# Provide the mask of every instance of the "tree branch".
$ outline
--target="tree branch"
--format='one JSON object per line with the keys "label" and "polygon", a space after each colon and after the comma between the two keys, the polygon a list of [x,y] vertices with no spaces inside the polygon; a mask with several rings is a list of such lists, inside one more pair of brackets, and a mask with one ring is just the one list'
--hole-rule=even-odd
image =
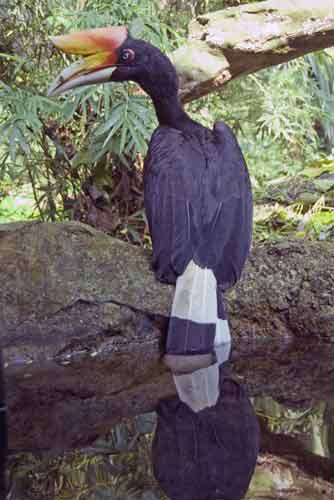
{"label": "tree branch", "polygon": [[311,52],[334,46],[334,5],[332,0],[319,0],[315,3],[311,0],[270,0],[262,2],[242,5],[202,15],[189,24],[189,42],[174,52],[173,57],[181,83],[181,97],[184,102],[188,102],[220,89],[228,82],[239,76],[255,72],[264,68],[286,62]]}

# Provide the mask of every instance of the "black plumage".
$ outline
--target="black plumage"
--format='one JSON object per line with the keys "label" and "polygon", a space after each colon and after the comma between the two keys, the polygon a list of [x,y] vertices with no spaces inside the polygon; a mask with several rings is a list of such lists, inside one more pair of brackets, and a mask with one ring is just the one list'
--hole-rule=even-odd
{"label": "black plumage", "polygon": [[[224,122],[217,122],[211,131],[191,119],[183,110],[178,98],[178,82],[175,70],[169,60],[157,49],[148,44],[129,39],[119,51],[129,48],[135,52],[145,51],[145,67],[130,70],[130,79],[136,81],[152,98],[160,125],[152,136],[145,161],[144,176],[145,206],[153,247],[153,269],[158,280],[168,283],[176,283],[177,278],[182,275],[191,261],[201,268],[212,269],[217,282],[217,319],[224,319],[223,292],[234,284],[240,277],[250,247],[252,227],[252,198],[250,181],[246,165],[234,133]],[[171,318],[166,352],[179,354],[194,353],[207,353],[212,349],[216,332],[216,321],[198,319],[192,322],[191,313]],[[127,70],[119,67],[112,79],[124,78]]]}
{"label": "black plumage", "polygon": [[258,421],[251,403],[244,389],[231,379],[221,376],[219,399],[214,408],[207,408],[199,413],[194,413],[175,396],[159,402],[157,409],[157,424],[152,447],[152,457],[154,473],[161,487],[171,500],[242,500],[246,493],[256,466],[260,437]]}
{"label": "black plumage", "polygon": [[145,208],[153,244],[153,265],[157,278],[161,281],[174,284],[178,276],[182,274],[192,258],[198,266],[212,269],[221,288],[225,290],[232,286],[239,278],[250,247],[252,220],[252,200],[249,179],[245,163],[237,142],[231,129],[222,122],[218,122],[212,131],[203,127],[195,129],[194,134],[166,126],[159,127],[153,134],[145,162],[144,180],[145,192]]}

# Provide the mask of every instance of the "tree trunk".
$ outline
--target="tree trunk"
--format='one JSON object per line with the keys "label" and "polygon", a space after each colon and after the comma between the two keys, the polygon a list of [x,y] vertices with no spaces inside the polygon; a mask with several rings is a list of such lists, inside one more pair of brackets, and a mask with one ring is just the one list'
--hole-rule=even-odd
{"label": "tree trunk", "polygon": [[[150,269],[150,255],[141,249],[112,238],[83,224],[71,222],[55,224],[41,223],[20,223],[0,226],[0,278],[3,285],[0,292],[1,313],[0,318],[1,343],[6,361],[7,389],[9,404],[10,447],[16,449],[61,449],[87,444],[121,418],[152,410],[159,399],[175,392],[171,376],[160,362],[174,287],[158,283]],[[247,381],[251,394],[272,396],[285,401],[293,399],[303,403],[310,398],[321,399],[331,395],[334,381],[334,357],[328,345],[317,344],[319,338],[331,339],[333,332],[334,247],[326,242],[305,242],[297,240],[259,245],[253,249],[242,280],[226,297],[234,342],[234,351],[229,368],[239,379]],[[302,335],[312,338],[312,349],[298,339]]]}
{"label": "tree trunk", "polygon": [[188,102],[220,89],[228,82],[239,76],[255,72],[264,68],[286,62],[311,52],[333,46],[334,42],[334,5],[332,0],[273,0],[248,4],[198,16],[189,26],[189,42],[174,52],[173,57],[181,82],[181,95],[183,102]]}

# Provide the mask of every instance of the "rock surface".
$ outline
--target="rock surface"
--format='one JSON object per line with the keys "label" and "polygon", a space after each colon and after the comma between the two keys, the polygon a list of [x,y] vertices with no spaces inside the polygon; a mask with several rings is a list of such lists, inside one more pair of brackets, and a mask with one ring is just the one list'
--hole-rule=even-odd
{"label": "rock surface", "polygon": [[[160,361],[174,288],[156,282],[150,267],[150,255],[141,249],[114,239],[83,224],[71,222],[58,224],[38,223],[21,223],[0,226],[0,277],[2,285],[0,293],[0,336],[6,362],[7,390],[10,413],[10,447],[16,449],[64,449],[89,443],[121,418],[152,410],[159,399],[175,392],[171,377]],[[311,397],[320,399],[333,393],[334,381],[334,347],[331,343],[334,335],[334,248],[332,244],[294,240],[258,245],[253,249],[242,280],[226,297],[234,343],[232,359],[226,368],[247,384],[252,395],[268,395],[300,404]]]}

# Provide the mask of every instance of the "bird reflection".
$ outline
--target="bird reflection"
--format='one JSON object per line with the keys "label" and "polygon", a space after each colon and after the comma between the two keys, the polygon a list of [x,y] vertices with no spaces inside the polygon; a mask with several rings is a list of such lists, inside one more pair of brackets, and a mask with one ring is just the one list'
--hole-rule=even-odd
{"label": "bird reflection", "polygon": [[[233,379],[224,377],[223,364],[229,357],[231,344],[222,344],[215,348],[216,360],[211,366],[211,373],[189,374],[174,376],[175,383],[179,385],[177,396],[160,401],[157,409],[158,419],[156,431],[153,442],[152,453],[154,473],[161,487],[171,500],[241,500],[247,491],[255,469],[259,448],[259,426],[251,403],[243,387]],[[211,396],[215,393],[207,385],[216,383],[215,372],[218,377],[219,394],[216,403],[212,404]],[[201,390],[204,397],[198,397]],[[205,401],[204,408],[198,409]],[[197,371],[202,373],[205,368]]]}

